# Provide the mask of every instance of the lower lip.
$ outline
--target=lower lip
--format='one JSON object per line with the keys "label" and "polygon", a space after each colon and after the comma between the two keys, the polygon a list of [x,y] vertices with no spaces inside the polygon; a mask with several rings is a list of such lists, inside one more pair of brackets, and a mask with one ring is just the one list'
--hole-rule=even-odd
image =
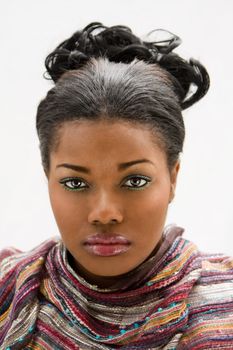
{"label": "lower lip", "polygon": [[84,245],[85,249],[90,253],[97,256],[114,256],[119,255],[129,250],[130,246],[130,244],[88,244]]}

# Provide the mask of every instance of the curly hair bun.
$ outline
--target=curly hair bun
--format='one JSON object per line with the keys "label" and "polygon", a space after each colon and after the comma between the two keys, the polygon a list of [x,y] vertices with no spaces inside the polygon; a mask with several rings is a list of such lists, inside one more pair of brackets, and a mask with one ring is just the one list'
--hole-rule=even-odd
{"label": "curly hair bun", "polygon": [[189,107],[203,97],[209,89],[210,81],[208,73],[204,66],[198,61],[192,58],[188,62],[175,53],[171,51],[181,44],[181,39],[177,36],[168,31],[161,29],[157,29],[150,32],[147,37],[143,40],[134,35],[129,27],[120,25],[108,27],[98,22],[92,22],[83,29],[74,33],[71,37],[59,44],[55,50],[46,57],[45,64],[47,72],[53,81],[56,83],[62,74],[70,70],[79,69],[92,57],[106,57],[109,61],[118,62],[129,63],[135,59],[142,60],[151,64],[157,64],[169,73],[174,85],[174,89],[180,100],[180,105],[183,110]]}

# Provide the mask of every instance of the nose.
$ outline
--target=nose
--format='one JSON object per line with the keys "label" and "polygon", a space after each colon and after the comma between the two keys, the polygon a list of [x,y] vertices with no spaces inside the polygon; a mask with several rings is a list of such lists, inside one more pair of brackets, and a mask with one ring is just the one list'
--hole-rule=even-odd
{"label": "nose", "polygon": [[106,194],[107,193],[103,193],[97,197],[93,198],[92,208],[89,213],[88,218],[88,222],[92,224],[112,224],[121,223],[123,219],[123,216],[119,208],[119,206],[117,202],[114,198],[110,198],[110,195]]}

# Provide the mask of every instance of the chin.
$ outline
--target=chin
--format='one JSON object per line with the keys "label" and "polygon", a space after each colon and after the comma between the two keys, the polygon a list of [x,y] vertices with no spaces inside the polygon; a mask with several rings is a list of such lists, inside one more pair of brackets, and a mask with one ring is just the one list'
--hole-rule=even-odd
{"label": "chin", "polygon": [[96,276],[107,277],[115,277],[123,275],[129,272],[134,269],[134,267],[126,269],[127,268],[117,269],[112,269],[109,265],[109,268],[107,269],[84,269],[91,274]]}

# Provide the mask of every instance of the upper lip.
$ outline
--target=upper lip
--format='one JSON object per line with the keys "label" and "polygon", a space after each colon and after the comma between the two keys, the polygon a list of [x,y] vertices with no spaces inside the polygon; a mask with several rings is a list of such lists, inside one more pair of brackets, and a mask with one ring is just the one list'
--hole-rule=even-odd
{"label": "upper lip", "polygon": [[91,235],[90,235],[85,239],[84,244],[106,244],[129,244],[130,242],[123,234],[117,233],[96,233]]}

